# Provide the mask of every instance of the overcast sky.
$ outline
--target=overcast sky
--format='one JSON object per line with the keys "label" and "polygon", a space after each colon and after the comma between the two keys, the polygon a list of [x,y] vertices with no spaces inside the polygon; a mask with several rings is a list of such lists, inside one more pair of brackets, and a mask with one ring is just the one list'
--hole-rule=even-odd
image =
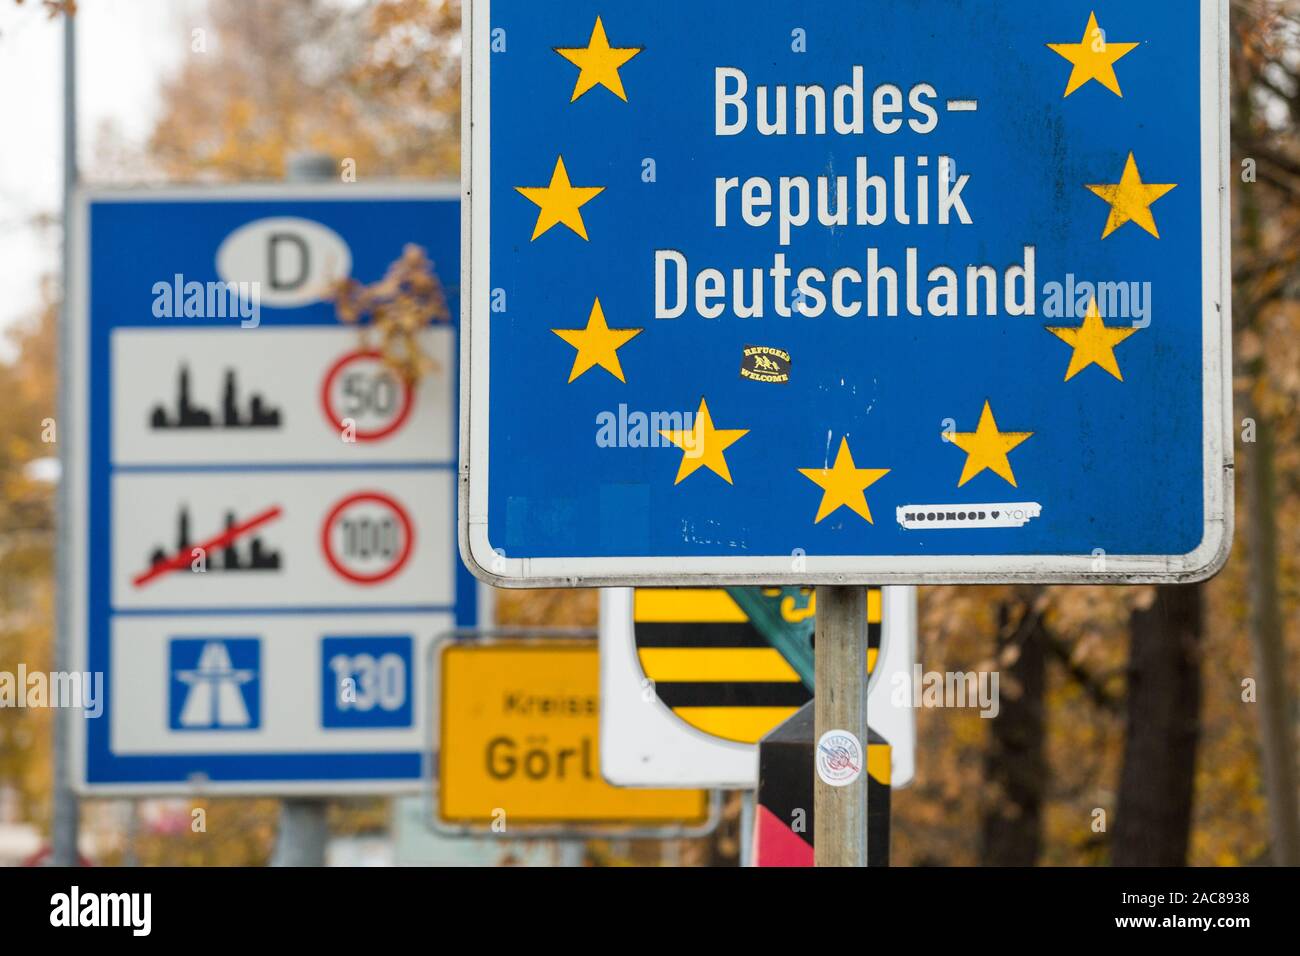
{"label": "overcast sky", "polygon": [[[62,20],[49,20],[36,0],[18,6],[11,0],[0,1],[0,332],[32,313],[38,302],[39,277],[59,268],[59,230],[42,231],[29,224],[35,215],[60,213],[62,161]],[[112,120],[129,143],[140,144],[147,138],[157,114],[159,82],[175,71],[188,52],[192,28],[203,25],[204,0],[79,0],[78,39],[80,162],[87,179],[95,179],[94,133],[105,120]],[[12,351],[0,345],[0,357],[10,358]]]}

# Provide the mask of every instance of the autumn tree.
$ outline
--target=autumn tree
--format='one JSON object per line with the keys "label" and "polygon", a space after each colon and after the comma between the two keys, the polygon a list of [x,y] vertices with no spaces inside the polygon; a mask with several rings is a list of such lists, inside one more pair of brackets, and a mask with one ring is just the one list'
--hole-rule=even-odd
{"label": "autumn tree", "polygon": [[1013,591],[1013,600],[999,606],[995,643],[996,665],[1000,671],[998,715],[990,723],[985,762],[986,795],[980,837],[981,863],[994,866],[1034,866],[1042,851],[1043,833],[1042,820],[1047,782],[1045,710],[1049,636],[1041,587]]}
{"label": "autumn tree", "polygon": [[[56,363],[57,289],[47,280],[42,286],[42,302],[35,315],[20,324],[8,335],[14,358],[0,365],[0,392],[6,396],[6,413],[0,417],[0,670],[14,675],[21,663],[30,672],[47,672],[51,669],[54,608],[54,485],[33,465],[56,454]],[[0,709],[0,785],[17,796],[21,817],[45,823],[51,768],[51,710],[43,708]]]}
{"label": "autumn tree", "polygon": [[1288,537],[1294,542],[1295,485],[1292,479],[1279,488],[1278,475],[1295,475],[1300,438],[1294,413],[1300,389],[1296,371],[1297,301],[1297,268],[1300,264],[1300,137],[1300,58],[1297,54],[1300,8],[1293,0],[1271,3],[1242,0],[1233,4],[1233,144],[1236,169],[1234,238],[1239,253],[1234,278],[1237,400],[1241,416],[1244,555],[1248,572],[1246,623],[1251,637],[1264,778],[1269,813],[1273,861],[1279,865],[1300,866],[1300,814],[1292,690],[1296,685],[1285,634],[1286,623],[1282,592],[1282,558]]}
{"label": "autumn tree", "polygon": [[1112,856],[1115,865],[1181,866],[1186,864],[1191,833],[1195,770],[1201,713],[1201,682],[1202,588],[1191,585],[1160,586],[1151,607],[1135,610],[1131,620],[1131,646],[1127,680],[1127,721]]}
{"label": "autumn tree", "polygon": [[240,181],[282,179],[287,157],[298,151],[321,151],[349,165],[359,180],[405,177],[456,179],[459,173],[459,3],[452,0],[383,0],[360,7],[322,0],[281,0],[253,5],[235,0],[211,0],[206,23],[197,23],[184,41],[190,50],[179,72],[162,86],[162,113],[150,140],[149,157],[170,179]]}

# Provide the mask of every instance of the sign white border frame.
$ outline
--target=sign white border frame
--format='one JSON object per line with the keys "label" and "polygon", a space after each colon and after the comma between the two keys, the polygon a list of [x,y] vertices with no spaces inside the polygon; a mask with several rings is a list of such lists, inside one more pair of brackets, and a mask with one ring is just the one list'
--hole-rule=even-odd
{"label": "sign white border frame", "polygon": [[1099,571],[1094,555],[866,556],[805,556],[802,570],[794,571],[791,557],[688,557],[514,558],[493,548],[487,536],[489,420],[490,264],[490,0],[465,0],[462,22],[464,108],[462,138],[462,299],[459,535],[462,558],[474,576],[493,586],[510,588],[630,586],[985,584],[989,583],[1191,583],[1214,577],[1228,561],[1233,537],[1233,434],[1232,427],[1230,219],[1228,81],[1228,0],[1201,0],[1202,199],[1204,532],[1200,546],[1185,555],[1106,555]]}
{"label": "sign white border frame", "polygon": [[[85,672],[88,665],[87,542],[88,436],[85,425],[87,418],[89,353],[89,208],[92,203],[119,202],[166,202],[315,201],[344,203],[361,200],[449,199],[461,196],[454,183],[388,181],[363,184],[319,183],[268,183],[204,186],[81,186],[76,191],[72,208],[70,281],[71,303],[67,366],[70,380],[59,383],[68,419],[59,423],[67,489],[67,512],[61,515],[68,544],[66,591],[71,667],[74,672]],[[427,785],[424,778],[392,780],[270,781],[237,781],[198,779],[188,782],[90,783],[86,781],[86,718],[78,710],[59,717],[70,721],[70,783],[79,795],[97,798],[130,797],[313,796],[420,795]],[[112,720],[107,708],[96,720]],[[477,597],[480,611],[484,603],[481,592]]]}
{"label": "sign white border frame", "polygon": [[[676,716],[660,698],[643,698],[645,676],[636,652],[633,589],[603,589],[600,594],[599,634],[601,687],[600,700],[600,762],[602,775],[612,785],[643,788],[687,788],[755,789],[759,779],[759,747],[708,734]],[[896,675],[904,674],[910,692],[917,655],[917,593],[912,587],[886,587],[882,593],[882,628],[879,658],[868,682],[868,724],[891,745],[891,789],[905,789],[914,781],[917,737],[915,702],[895,707]]]}

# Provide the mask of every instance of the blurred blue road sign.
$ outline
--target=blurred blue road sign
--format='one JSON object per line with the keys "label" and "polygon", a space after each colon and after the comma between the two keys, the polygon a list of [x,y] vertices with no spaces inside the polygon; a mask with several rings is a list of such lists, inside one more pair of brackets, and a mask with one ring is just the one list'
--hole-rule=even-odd
{"label": "blurred blue road sign", "polygon": [[1226,559],[1232,529],[1227,201],[1226,2],[1113,4],[923,0],[906,4],[721,0],[707,4],[477,0],[467,5],[473,137],[464,145],[469,215],[461,551],[482,578],[509,585],[1064,581],[1191,580],[1214,573]]}
{"label": "blurred blue road sign", "polygon": [[260,728],[261,697],[260,688],[260,640],[256,638],[202,638],[175,638],[169,645],[171,690],[169,710],[171,730],[228,730],[254,731]]}
{"label": "blurred blue road sign", "polygon": [[323,638],[321,687],[330,691],[322,693],[322,725],[326,727],[411,727],[414,707],[412,688],[414,665],[411,636],[368,636],[334,636]]}
{"label": "blurred blue road sign", "polygon": [[424,249],[458,314],[460,206],[454,187],[348,185],[86,193],[77,204],[70,421],[60,425],[69,441],[72,557],[69,593],[80,670],[104,673],[104,716],[78,722],[76,780],[90,793],[330,793],[418,792],[428,775],[427,678],[413,666],[439,634],[476,623],[476,586],[455,552],[457,323],[434,325],[421,339],[438,368],[412,388],[335,315],[330,287],[345,276],[373,284],[412,242]]}

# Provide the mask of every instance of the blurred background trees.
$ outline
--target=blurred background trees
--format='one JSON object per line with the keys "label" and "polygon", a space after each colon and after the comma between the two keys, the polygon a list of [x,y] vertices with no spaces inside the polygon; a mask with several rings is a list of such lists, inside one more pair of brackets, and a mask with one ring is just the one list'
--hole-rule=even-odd
{"label": "blurred background trees", "polygon": [[1239,174],[1234,207],[1234,243],[1237,254],[1234,281],[1237,404],[1241,423],[1243,532],[1248,609],[1246,621],[1258,680],[1258,718],[1273,860],[1281,865],[1300,866],[1300,813],[1297,809],[1295,671],[1290,669],[1285,637],[1293,610],[1294,587],[1282,589],[1282,582],[1294,580],[1294,553],[1294,524],[1286,522],[1295,512],[1294,480],[1279,483],[1279,476],[1295,474],[1297,439],[1294,410],[1297,394],[1296,345],[1297,287],[1296,206],[1298,182],[1296,122],[1300,117],[1300,78],[1297,43],[1300,9],[1292,0],[1275,3],[1241,2],[1237,5],[1233,36],[1233,148]]}
{"label": "blurred background trees", "polygon": [[[1022,587],[922,589],[920,655],[926,671],[999,670],[1003,705],[997,720],[982,720],[975,711],[920,710],[916,783],[893,796],[895,864],[1147,864],[1244,865],[1296,859],[1295,771],[1300,594],[1300,184],[1300,4],[1293,0],[1233,0],[1232,31],[1235,329],[1238,442],[1238,527],[1233,557],[1224,573],[1206,586],[1179,588]],[[179,70],[164,81],[158,120],[141,156],[91,155],[85,172],[93,181],[99,163],[177,181],[277,180],[291,152],[314,149],[354,161],[357,180],[409,177],[450,180],[459,176],[459,0],[374,0],[370,2],[210,0],[207,16],[175,40],[190,51]],[[12,413],[0,418],[0,664],[47,661],[51,594],[50,486],[33,477],[30,462],[48,455],[37,424],[54,413],[53,287],[41,312],[16,338],[18,357],[0,370]],[[274,836],[272,805],[209,802],[209,832],[224,832],[225,851],[185,833],[143,835],[129,851],[144,862],[262,862]],[[42,820],[48,783],[48,713],[29,712],[0,721],[0,780],[15,788],[29,818]],[[502,625],[595,626],[597,605],[592,592],[502,593],[497,610]],[[729,801],[728,822],[717,839],[685,849],[682,860],[734,862],[736,800]],[[383,819],[372,808],[334,821],[343,828]],[[602,843],[592,855],[616,863]]]}
{"label": "blurred background trees", "polygon": [[149,144],[149,159],[168,179],[234,181],[282,179],[286,157],[297,151],[317,151],[354,162],[359,179],[414,177],[449,180],[459,178],[460,92],[460,5],[458,0],[389,0],[361,5],[343,5],[324,0],[284,0],[258,4],[213,0],[207,21],[188,37],[191,53],[179,73],[164,83],[162,113]]}
{"label": "blurred background trees", "polygon": [[[14,671],[18,662],[25,662],[30,671],[50,671],[54,592],[53,559],[54,487],[48,465],[57,445],[45,440],[58,437],[48,429],[55,425],[57,287],[48,279],[42,286],[40,310],[10,335],[10,344],[17,357],[9,364],[0,364],[0,393],[6,397],[6,414],[0,416],[0,669]],[[50,741],[51,713],[48,709],[26,709],[6,712],[0,720],[0,804],[8,804],[9,814],[46,824],[51,776]]]}

